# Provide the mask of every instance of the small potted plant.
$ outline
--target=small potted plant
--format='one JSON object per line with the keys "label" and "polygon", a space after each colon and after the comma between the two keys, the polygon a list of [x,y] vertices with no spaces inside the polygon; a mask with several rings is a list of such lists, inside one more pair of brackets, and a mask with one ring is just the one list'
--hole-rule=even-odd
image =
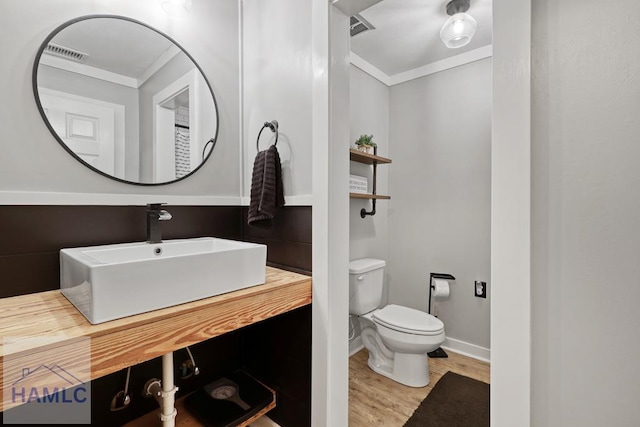
{"label": "small potted plant", "polygon": [[378,146],[373,140],[373,135],[361,135],[355,142],[357,149],[364,152],[368,154],[373,154],[374,148]]}

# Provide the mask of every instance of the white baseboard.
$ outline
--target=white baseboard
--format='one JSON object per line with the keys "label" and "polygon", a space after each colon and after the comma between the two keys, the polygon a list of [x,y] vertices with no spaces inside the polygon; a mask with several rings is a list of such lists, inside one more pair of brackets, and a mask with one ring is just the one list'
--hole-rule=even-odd
{"label": "white baseboard", "polygon": [[[446,350],[469,357],[489,363],[490,363],[490,349],[479,346],[459,340],[447,337],[441,347]],[[354,340],[349,343],[349,358],[364,348],[361,336],[357,336]]]}
{"label": "white baseboard", "polygon": [[479,346],[459,340],[447,337],[441,347],[446,350],[466,356],[479,360],[490,363],[490,349]]}
{"label": "white baseboard", "polygon": [[361,336],[357,336],[353,341],[349,343],[349,357],[353,356],[355,354],[364,348],[364,346],[362,342]]}

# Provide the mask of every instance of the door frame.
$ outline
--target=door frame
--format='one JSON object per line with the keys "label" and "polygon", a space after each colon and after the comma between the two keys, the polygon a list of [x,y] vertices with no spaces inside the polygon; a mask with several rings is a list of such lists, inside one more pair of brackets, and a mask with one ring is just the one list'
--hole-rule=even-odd
{"label": "door frame", "polygon": [[[493,73],[491,263],[492,286],[491,341],[491,427],[530,426],[531,410],[531,245],[530,241],[531,213],[531,0],[493,0]],[[344,183],[330,177],[344,173],[341,159],[346,156],[342,142],[334,139],[331,131],[345,119],[330,113],[330,101],[341,97],[336,87],[330,84],[333,72],[345,64],[331,60],[331,45],[334,38],[346,37],[341,30],[332,25],[331,6],[326,0],[313,0],[312,20],[314,76],[313,97],[313,271],[314,291],[312,345],[312,427],[346,425],[345,415],[348,411],[348,394],[343,376],[348,375],[348,348],[341,321],[347,322],[348,311],[339,288],[346,279],[348,272],[337,258],[341,256],[348,260],[348,253],[344,247],[330,245],[338,239],[332,231],[343,231],[348,218],[344,216],[341,200]]]}
{"label": "door frame", "polygon": [[[168,178],[158,175],[162,172],[158,167],[159,162],[167,162],[167,157],[171,154],[162,149],[169,141],[167,135],[171,135],[170,139],[174,141],[173,145],[175,148],[175,117],[169,117],[167,109],[161,106],[167,101],[178,94],[186,90],[189,90],[189,121],[190,151],[193,165],[193,159],[194,151],[198,154],[197,147],[192,146],[194,141],[200,141],[199,132],[198,113],[196,115],[198,90],[197,80],[198,76],[197,69],[193,69],[183,75],[159,91],[152,97],[153,115],[152,156],[153,160],[152,165],[152,174],[154,182],[161,182],[172,181],[176,179],[175,172],[172,178]],[[173,152],[173,161],[175,166],[175,149]]]}

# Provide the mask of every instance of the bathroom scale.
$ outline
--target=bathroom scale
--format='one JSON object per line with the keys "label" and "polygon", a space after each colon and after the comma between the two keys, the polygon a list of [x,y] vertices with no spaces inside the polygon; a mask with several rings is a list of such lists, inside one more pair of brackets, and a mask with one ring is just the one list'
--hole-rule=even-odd
{"label": "bathroom scale", "polygon": [[242,370],[227,375],[203,387],[185,398],[184,404],[186,409],[206,427],[234,427],[249,419],[272,402],[274,397],[272,392]]}

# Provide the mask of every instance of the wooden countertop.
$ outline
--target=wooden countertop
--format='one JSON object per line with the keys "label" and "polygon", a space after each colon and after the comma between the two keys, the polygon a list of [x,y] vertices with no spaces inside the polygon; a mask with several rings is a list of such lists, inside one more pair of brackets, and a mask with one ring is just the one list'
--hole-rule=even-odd
{"label": "wooden countertop", "polygon": [[[84,351],[79,343],[90,339],[91,358],[90,371],[79,377],[95,379],[162,355],[235,330],[311,303],[311,277],[267,266],[265,284],[184,304],[95,325],[90,324],[58,290],[0,299],[0,336],[3,340],[0,353],[0,373],[6,362],[26,367],[50,363],[53,358],[66,369],[73,371],[87,365],[85,356],[82,363],[77,363]],[[2,411],[18,404],[3,399]],[[38,339],[23,339],[31,336]],[[3,393],[6,398],[11,393]],[[5,385],[0,379],[4,391]]]}

